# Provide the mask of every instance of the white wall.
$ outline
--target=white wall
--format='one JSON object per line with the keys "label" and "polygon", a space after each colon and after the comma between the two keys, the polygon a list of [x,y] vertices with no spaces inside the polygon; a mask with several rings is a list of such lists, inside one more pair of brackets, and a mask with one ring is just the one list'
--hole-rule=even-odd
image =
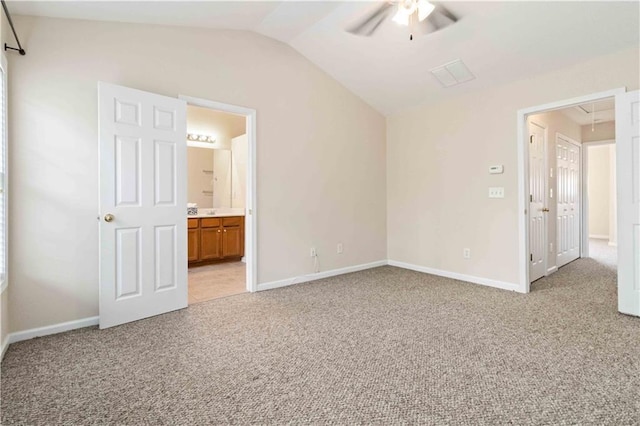
{"label": "white wall", "polygon": [[214,110],[207,108],[191,105],[187,105],[187,133],[193,133],[214,136],[216,140],[214,147],[222,149],[231,149],[231,141],[233,138],[246,133],[246,118],[243,116]]}
{"label": "white wall", "polygon": [[[10,296],[12,332],[98,315],[98,179],[97,84],[99,80],[176,97],[181,94],[257,109],[258,283],[263,283],[314,272],[308,248],[317,247],[322,271],[386,259],[385,119],[290,47],[254,33],[15,16],[15,22],[28,49],[27,56],[11,56],[10,108],[12,187],[10,266],[13,271]],[[344,242],[344,254],[336,255],[336,242]]]}
{"label": "white wall", "polygon": [[[415,265],[511,283],[518,282],[518,218],[517,179],[517,110],[624,86],[637,90],[640,59],[636,48],[600,57],[559,70],[497,87],[455,97],[443,102],[416,107],[390,117],[387,122],[387,163],[388,255],[390,259]],[[487,194],[489,186],[504,186],[505,199],[488,199]],[[505,165],[504,175],[488,175],[489,165]],[[463,259],[461,250],[466,247],[471,248],[472,259]]]}
{"label": "white wall", "polygon": [[588,174],[589,238],[601,238],[608,239],[610,232],[610,189],[612,177],[610,167],[610,145],[588,147]]}
{"label": "white wall", "polygon": [[[528,119],[537,123],[547,129],[547,145],[546,149],[547,157],[547,168],[557,170],[556,140],[559,133],[577,142],[581,143],[581,126],[573,121],[560,111],[552,111],[546,113],[531,115]],[[549,207],[547,229],[547,242],[553,242],[554,251],[547,250],[547,269],[551,269],[557,265],[557,236],[556,231],[557,225],[557,221],[552,218],[557,218],[557,203],[549,198],[549,192],[547,195],[547,207]],[[554,194],[558,194],[557,187],[557,173],[554,173],[552,177],[548,177],[548,187],[553,189]]]}
{"label": "white wall", "polygon": [[[616,163],[616,159],[615,144],[608,145],[609,155],[609,169],[608,210],[607,214],[608,216],[608,233],[609,245],[617,246],[617,226],[616,175],[615,171]],[[592,125],[583,125],[581,131],[583,143],[588,142],[597,142],[615,140],[615,121],[608,121],[610,122],[596,123],[592,130]],[[601,235],[595,233],[590,229],[588,234],[597,235]],[[599,224],[600,229],[604,229],[605,225]],[[591,227],[591,218],[589,218],[589,224]]]}

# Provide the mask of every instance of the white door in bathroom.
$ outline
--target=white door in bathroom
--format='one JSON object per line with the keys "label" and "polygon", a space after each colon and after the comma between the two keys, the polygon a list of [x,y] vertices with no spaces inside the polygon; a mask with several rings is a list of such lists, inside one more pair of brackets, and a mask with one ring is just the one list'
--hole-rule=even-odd
{"label": "white door in bathroom", "polygon": [[187,307],[188,298],[187,275],[186,178],[186,103],[182,100],[100,82],[98,86],[99,98],[100,212],[99,220],[100,256],[100,329],[113,326]]}

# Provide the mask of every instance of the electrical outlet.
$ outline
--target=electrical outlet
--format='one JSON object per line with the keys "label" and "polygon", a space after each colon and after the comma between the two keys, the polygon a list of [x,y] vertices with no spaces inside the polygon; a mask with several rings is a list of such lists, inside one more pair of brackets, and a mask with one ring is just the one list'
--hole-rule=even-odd
{"label": "electrical outlet", "polygon": [[317,257],[317,252],[315,247],[312,247],[310,250],[310,257]]}
{"label": "electrical outlet", "polygon": [[337,246],[337,254],[342,254],[343,252],[343,245],[342,243],[338,243]]}
{"label": "electrical outlet", "polygon": [[472,258],[471,257],[471,252],[470,248],[464,248],[463,251],[463,258],[468,259]]}

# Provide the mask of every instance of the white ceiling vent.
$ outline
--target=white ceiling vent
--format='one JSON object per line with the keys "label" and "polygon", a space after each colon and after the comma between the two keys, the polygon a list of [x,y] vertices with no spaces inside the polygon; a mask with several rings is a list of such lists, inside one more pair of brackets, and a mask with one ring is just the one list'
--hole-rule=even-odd
{"label": "white ceiling vent", "polygon": [[475,79],[475,77],[461,60],[458,59],[432,69],[430,71],[439,81],[444,87],[449,87],[468,81]]}

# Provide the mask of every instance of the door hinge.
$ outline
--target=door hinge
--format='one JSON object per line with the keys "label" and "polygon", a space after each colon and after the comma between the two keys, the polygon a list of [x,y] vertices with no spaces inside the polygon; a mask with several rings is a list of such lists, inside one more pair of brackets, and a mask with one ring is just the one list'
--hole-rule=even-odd
{"label": "door hinge", "polygon": [[533,196],[534,195],[530,194],[530,202],[534,201],[533,200]]}
{"label": "door hinge", "polygon": [[534,139],[534,135],[530,135],[530,143],[533,143]]}
{"label": "door hinge", "polygon": [[530,257],[530,261],[533,261],[533,255],[531,252]]}

